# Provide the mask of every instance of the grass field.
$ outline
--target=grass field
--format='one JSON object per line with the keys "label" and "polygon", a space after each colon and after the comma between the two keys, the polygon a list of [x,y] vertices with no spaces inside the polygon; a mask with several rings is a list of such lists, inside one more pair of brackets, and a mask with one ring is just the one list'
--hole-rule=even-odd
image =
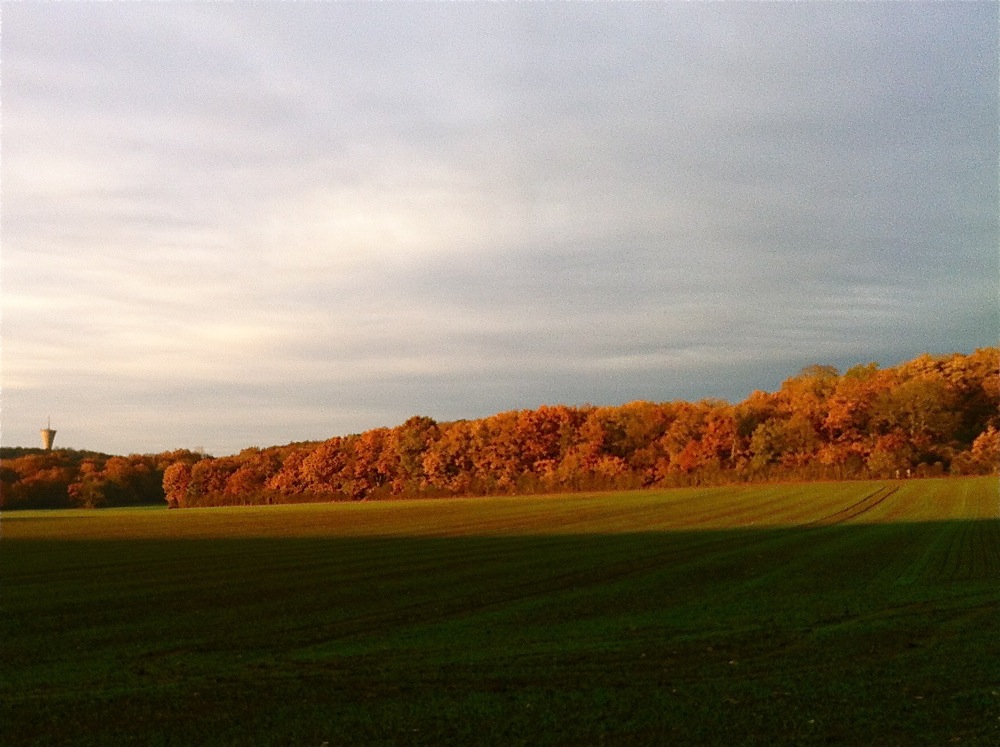
{"label": "grass field", "polygon": [[995,477],[696,489],[614,494],[168,511],[153,509],[6,513],[0,523],[1,616],[0,745],[135,745],[680,744],[1000,744],[1000,493]]}

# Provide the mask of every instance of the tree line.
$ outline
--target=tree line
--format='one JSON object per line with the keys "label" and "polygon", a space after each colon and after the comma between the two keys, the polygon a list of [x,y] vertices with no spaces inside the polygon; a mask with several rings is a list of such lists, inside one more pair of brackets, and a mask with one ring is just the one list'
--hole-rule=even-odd
{"label": "tree line", "polygon": [[465,496],[719,484],[763,481],[914,477],[953,474],[997,474],[1000,463],[1000,349],[987,347],[968,355],[923,356],[886,370],[873,363],[852,368],[842,374],[831,366],[811,366],[785,381],[777,392],[755,391],[738,405],[719,400],[630,403],[613,407],[555,405],[501,413],[480,419],[440,422],[418,415],[400,425],[327,440],[245,450],[236,455],[216,458],[185,450],[154,455],[110,456],[87,452],[4,449],[0,452],[0,507],[108,506],[166,502],[173,507],[444,496]]}
{"label": "tree line", "polygon": [[163,474],[169,466],[184,460],[195,462],[204,456],[183,449],[154,455],[115,456],[91,451],[64,449],[49,451],[34,448],[0,447],[0,509],[31,508],[65,508],[72,507],[93,508],[109,506],[162,505],[164,501]]}
{"label": "tree line", "polygon": [[379,428],[322,442],[248,449],[235,456],[178,461],[164,471],[165,500],[176,507],[404,497],[511,494],[694,485],[758,481],[868,478],[996,473],[1000,462],[1000,350],[986,347],[968,355],[922,356],[893,368],[881,369],[875,364],[857,366],[842,374],[830,366],[811,366],[784,382],[776,393],[756,391],[736,406],[720,400],[656,403],[641,401],[614,407],[556,405],[501,413],[481,419],[440,423],[428,417],[414,417],[394,428]]}

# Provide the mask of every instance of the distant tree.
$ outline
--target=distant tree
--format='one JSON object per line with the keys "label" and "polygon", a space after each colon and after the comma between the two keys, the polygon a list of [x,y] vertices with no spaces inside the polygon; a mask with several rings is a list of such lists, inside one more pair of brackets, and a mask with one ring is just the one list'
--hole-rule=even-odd
{"label": "distant tree", "polygon": [[839,372],[837,368],[831,365],[812,364],[803,368],[795,378],[800,379],[810,379],[830,381],[837,379],[839,376]]}
{"label": "distant tree", "polygon": [[427,482],[430,487],[456,494],[466,494],[470,492],[476,475],[474,445],[475,429],[479,426],[464,420],[453,423],[441,425],[439,438],[429,444],[423,455],[422,468]]}
{"label": "distant tree", "polygon": [[107,475],[94,460],[87,459],[81,463],[75,480],[67,486],[67,491],[71,501],[76,506],[86,508],[95,508],[107,505],[110,480]]}
{"label": "distant tree", "polygon": [[170,508],[182,508],[188,506],[188,490],[191,480],[192,465],[185,461],[178,461],[165,468],[163,475],[163,487],[167,503]]}
{"label": "distant tree", "polygon": [[216,458],[208,457],[196,463],[191,467],[190,480],[187,491],[187,500],[189,505],[219,505],[227,502],[224,497],[225,489],[229,478],[240,468],[240,460],[236,457],[222,457]]}
{"label": "distant tree", "polygon": [[239,457],[240,464],[234,472],[228,477],[224,490],[225,495],[235,497],[244,503],[255,503],[270,502],[270,493],[267,489],[268,480],[282,466],[278,454],[270,450],[262,450],[254,448],[242,452]]}
{"label": "distant tree", "polygon": [[341,491],[344,477],[343,473],[347,464],[343,437],[334,437],[322,443],[306,456],[301,465],[301,473],[304,479],[308,490],[313,492],[334,494]]}
{"label": "distant tree", "polygon": [[423,464],[423,457],[430,444],[438,436],[438,427],[436,421],[428,417],[414,416],[396,428],[392,430],[388,440],[395,455],[395,459],[398,466],[392,486],[394,494],[406,491],[417,493],[427,484]]}
{"label": "distant tree", "polygon": [[280,466],[268,479],[265,485],[266,489],[285,497],[302,495],[309,489],[310,481],[303,470],[303,463],[310,453],[309,449],[305,447],[298,447],[290,450],[285,454]]}
{"label": "distant tree", "polygon": [[980,474],[984,475],[993,474],[1000,474],[1000,430],[990,425],[975,439],[969,451],[959,455],[953,463],[953,470],[958,474]]}
{"label": "distant tree", "polygon": [[897,431],[903,433],[911,446],[919,450],[934,451],[950,445],[955,439],[961,419],[954,409],[954,397],[945,382],[937,377],[921,377],[907,380],[880,395],[874,405],[874,421],[881,434],[889,434]]}
{"label": "distant tree", "polygon": [[354,455],[353,478],[359,485],[359,498],[378,493],[390,483],[393,477],[391,466],[394,462],[387,458],[389,447],[389,428],[377,428],[363,433],[354,442]]}

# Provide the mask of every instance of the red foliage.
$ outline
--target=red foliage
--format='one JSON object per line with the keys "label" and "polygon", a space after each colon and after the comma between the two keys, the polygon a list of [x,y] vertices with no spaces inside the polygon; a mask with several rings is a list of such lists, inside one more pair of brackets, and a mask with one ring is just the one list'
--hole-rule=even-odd
{"label": "red foliage", "polygon": [[788,479],[834,479],[935,474],[997,474],[1000,470],[1000,350],[986,347],[969,355],[923,356],[884,371],[874,364],[853,367],[841,376],[832,367],[810,366],[772,393],[757,391],[735,406],[724,402],[634,402],[617,407],[557,405],[502,413],[478,420],[441,423],[417,416],[400,425],[315,443],[247,450],[232,457],[213,458],[185,450],[124,457],[68,450],[1,449],[0,504],[2,508],[130,505],[165,501],[172,506],[379,498],[391,496],[495,494]]}

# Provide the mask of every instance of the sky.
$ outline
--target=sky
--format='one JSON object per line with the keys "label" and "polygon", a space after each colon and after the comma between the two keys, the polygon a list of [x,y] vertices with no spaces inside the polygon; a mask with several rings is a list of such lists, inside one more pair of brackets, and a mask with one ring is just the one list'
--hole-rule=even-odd
{"label": "sky", "polygon": [[573,405],[720,398],[737,403],[755,389],[773,390],[808,364],[895,366],[922,353],[970,352],[998,341],[998,3],[856,3],[421,3],[301,2],[23,3],[0,4],[0,342],[0,444],[35,446],[50,415],[58,446],[124,454],[198,447],[216,455],[391,426],[419,414],[446,421],[559,403]]}

